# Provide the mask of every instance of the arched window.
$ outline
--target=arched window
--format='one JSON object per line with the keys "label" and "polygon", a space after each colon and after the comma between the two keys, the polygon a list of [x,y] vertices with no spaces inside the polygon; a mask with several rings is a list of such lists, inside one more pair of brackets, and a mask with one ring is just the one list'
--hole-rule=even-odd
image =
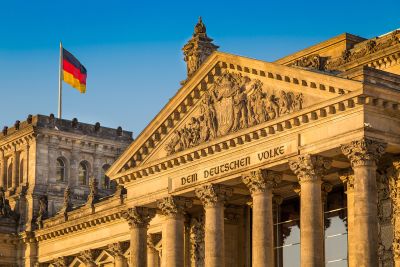
{"label": "arched window", "polygon": [[24,179],[24,161],[22,158],[19,165],[19,183],[22,184]]}
{"label": "arched window", "polygon": [[13,167],[13,163],[9,164],[7,172],[7,188],[12,188],[12,183]]}
{"label": "arched window", "polygon": [[110,165],[107,164],[103,166],[101,170],[101,179],[100,184],[102,189],[110,189],[110,180],[109,178],[105,173],[110,166]]}
{"label": "arched window", "polygon": [[89,174],[88,167],[88,163],[85,161],[84,161],[79,164],[79,184],[82,185],[87,185],[88,178]]}
{"label": "arched window", "polygon": [[60,182],[65,181],[66,173],[66,166],[64,160],[62,158],[58,158],[56,162],[56,181]]}

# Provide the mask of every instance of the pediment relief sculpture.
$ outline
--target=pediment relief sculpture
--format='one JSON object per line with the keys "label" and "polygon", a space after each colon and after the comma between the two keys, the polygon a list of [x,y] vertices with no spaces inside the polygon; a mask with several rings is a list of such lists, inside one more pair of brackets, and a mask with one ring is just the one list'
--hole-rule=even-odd
{"label": "pediment relief sculpture", "polygon": [[263,82],[257,79],[252,79],[239,73],[235,73],[226,71],[219,77],[215,81],[212,87],[201,97],[199,107],[199,115],[193,116],[189,119],[189,122],[179,129],[175,130],[171,138],[166,145],[165,149],[168,155],[172,154],[228,134],[259,124],[302,109],[304,99],[303,94],[284,90],[275,91],[265,89]]}

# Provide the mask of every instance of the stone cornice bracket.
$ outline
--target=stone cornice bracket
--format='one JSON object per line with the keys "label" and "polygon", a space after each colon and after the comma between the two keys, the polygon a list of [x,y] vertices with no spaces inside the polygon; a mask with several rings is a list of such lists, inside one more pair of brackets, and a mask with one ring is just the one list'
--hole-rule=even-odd
{"label": "stone cornice bracket", "polygon": [[136,228],[147,227],[151,220],[155,215],[156,214],[156,210],[151,208],[143,207],[132,207],[134,208],[129,208],[129,209],[122,212],[122,217],[128,221],[130,228]]}
{"label": "stone cornice bracket", "polygon": [[304,182],[316,182],[321,180],[322,178],[331,167],[332,160],[318,155],[312,155],[307,154],[298,156],[296,160],[289,161],[289,167],[297,176],[300,184]]}
{"label": "stone cornice bracket", "polygon": [[346,193],[347,193],[354,189],[354,173],[351,169],[347,169],[349,170],[346,170],[339,172],[339,178],[346,187]]}
{"label": "stone cornice bracket", "polygon": [[158,207],[164,215],[169,217],[182,216],[184,215],[187,208],[191,208],[193,203],[191,199],[185,197],[177,196],[168,196],[158,201],[157,206],[158,204]]}
{"label": "stone cornice bracket", "polygon": [[229,187],[218,184],[209,184],[195,189],[195,193],[198,198],[200,199],[203,204],[205,208],[214,207],[219,204],[223,204],[231,197],[233,193],[233,189]]}
{"label": "stone cornice bracket", "polygon": [[387,144],[382,142],[365,138],[361,138],[363,139],[353,141],[347,144],[341,145],[341,149],[343,154],[349,158],[352,167],[364,166],[368,165],[372,165],[376,166],[380,158],[385,152]]}
{"label": "stone cornice bracket", "polygon": [[254,170],[256,171],[251,171],[246,173],[242,175],[242,181],[247,187],[252,195],[254,194],[266,192],[267,189],[271,189],[276,186],[276,185],[282,181],[282,174],[277,172],[266,170]]}

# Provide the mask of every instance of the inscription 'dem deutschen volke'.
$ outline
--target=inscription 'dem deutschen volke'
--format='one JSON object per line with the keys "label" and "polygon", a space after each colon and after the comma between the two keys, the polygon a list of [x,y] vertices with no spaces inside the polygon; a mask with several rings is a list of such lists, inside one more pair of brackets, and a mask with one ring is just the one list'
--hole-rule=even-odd
{"label": "inscription 'dem deutschen volke'", "polygon": [[281,156],[285,154],[285,146],[281,145],[261,152],[258,152],[256,158],[249,156],[241,158],[237,160],[232,161],[217,165],[199,172],[194,173],[187,176],[181,177],[180,182],[180,186],[191,184],[196,182],[200,179],[206,179],[211,178],[215,176],[222,175],[233,171],[238,169],[252,165],[254,161],[260,162],[272,159]]}

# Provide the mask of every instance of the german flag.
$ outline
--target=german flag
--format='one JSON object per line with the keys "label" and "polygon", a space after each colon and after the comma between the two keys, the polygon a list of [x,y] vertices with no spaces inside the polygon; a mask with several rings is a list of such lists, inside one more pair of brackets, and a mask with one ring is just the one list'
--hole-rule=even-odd
{"label": "german flag", "polygon": [[67,83],[82,93],[86,93],[86,84],[87,72],[85,67],[69,52],[66,49],[62,48],[62,77],[63,81]]}

